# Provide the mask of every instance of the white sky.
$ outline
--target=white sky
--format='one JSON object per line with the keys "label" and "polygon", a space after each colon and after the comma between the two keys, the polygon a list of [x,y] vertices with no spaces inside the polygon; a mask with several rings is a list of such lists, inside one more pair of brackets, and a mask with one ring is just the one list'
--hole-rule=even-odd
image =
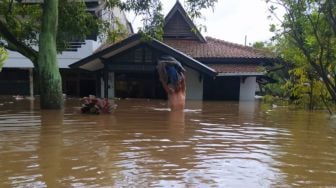
{"label": "white sky", "polygon": [[[266,0],[218,0],[214,8],[214,11],[210,10],[210,9],[202,11],[202,14],[205,18],[205,20],[202,19],[198,20],[196,24],[201,24],[206,26],[207,32],[202,32],[203,36],[209,36],[231,42],[241,44],[245,44],[245,36],[247,36],[247,44],[251,44],[257,41],[265,41],[270,39],[273,34],[269,30],[269,26],[271,22],[267,17],[269,15],[265,1]],[[163,12],[165,16],[175,4],[176,0],[162,0],[163,6]],[[132,24],[135,32],[140,25],[139,20],[135,19],[131,14],[128,14],[128,19]],[[184,5],[183,0],[180,0],[181,4]]]}

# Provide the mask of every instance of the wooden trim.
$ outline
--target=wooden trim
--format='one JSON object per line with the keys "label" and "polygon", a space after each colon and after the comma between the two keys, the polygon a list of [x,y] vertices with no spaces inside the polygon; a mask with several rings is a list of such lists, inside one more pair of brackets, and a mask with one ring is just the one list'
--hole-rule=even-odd
{"label": "wooden trim", "polygon": [[112,51],[116,50],[122,47],[123,47],[128,44],[135,41],[140,40],[141,36],[138,34],[136,34],[132,36],[113,45],[103,50],[93,54],[74,63],[68,66],[71,68],[81,68],[79,67],[90,62],[98,58],[98,59],[103,57],[105,55]]}
{"label": "wooden trim", "polygon": [[259,64],[274,65],[275,62],[277,62],[279,61],[275,58],[247,58],[233,57],[231,58],[195,58],[199,61],[205,64],[228,64],[232,63],[237,64],[247,64],[245,63],[254,64]]}

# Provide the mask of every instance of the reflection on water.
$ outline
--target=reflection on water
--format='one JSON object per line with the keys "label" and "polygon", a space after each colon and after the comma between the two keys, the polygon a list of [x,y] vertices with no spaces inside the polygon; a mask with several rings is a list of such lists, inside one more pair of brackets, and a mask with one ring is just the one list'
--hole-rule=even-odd
{"label": "reflection on water", "polygon": [[290,110],[284,107],[273,107],[256,103],[214,102],[188,102],[185,112],[170,112],[166,107],[165,101],[133,100],[116,101],[118,108],[112,115],[83,115],[78,113],[79,100],[74,99],[66,101],[65,111],[42,111],[38,109],[37,101],[1,99],[0,107],[0,187],[196,187],[253,187],[336,186],[336,121],[328,119],[325,113]]}

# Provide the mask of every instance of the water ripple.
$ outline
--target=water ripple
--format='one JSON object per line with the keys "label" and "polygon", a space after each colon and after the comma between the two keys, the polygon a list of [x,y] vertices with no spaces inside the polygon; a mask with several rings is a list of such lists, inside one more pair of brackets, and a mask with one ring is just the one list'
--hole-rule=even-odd
{"label": "water ripple", "polygon": [[[119,100],[117,110],[112,115],[88,116],[76,113],[70,100],[64,112],[55,111],[25,110],[28,106],[7,110],[0,109],[0,161],[0,187],[290,187],[294,186],[305,187],[331,187],[335,185],[336,173],[336,130],[332,121],[325,118],[324,114],[295,111],[290,111],[286,108],[268,109],[259,105],[241,108],[239,103],[219,102],[207,102],[197,104],[180,114],[173,114],[162,105],[162,101],[145,101]],[[150,107],[143,108],[143,103]]]}

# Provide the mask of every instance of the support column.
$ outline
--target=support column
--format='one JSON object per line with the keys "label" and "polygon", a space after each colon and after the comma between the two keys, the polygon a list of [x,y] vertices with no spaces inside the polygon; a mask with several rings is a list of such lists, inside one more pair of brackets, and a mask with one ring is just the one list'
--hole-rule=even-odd
{"label": "support column", "polygon": [[256,81],[256,77],[254,76],[250,76],[248,77],[242,77],[240,83],[240,98],[239,96],[240,101],[254,101],[255,99],[256,85],[257,85]]}
{"label": "support column", "polygon": [[34,96],[34,81],[33,72],[33,68],[31,68],[27,71],[29,71],[29,86],[30,92],[29,90],[30,96],[32,99]]}
{"label": "support column", "polygon": [[104,98],[108,98],[108,71],[105,70],[103,74],[104,80]]}
{"label": "support column", "polygon": [[105,92],[104,88],[105,84],[105,80],[103,75],[102,75],[99,77],[100,81],[100,96],[98,97],[103,98],[104,98],[104,90]]}
{"label": "support column", "polygon": [[114,74],[115,76],[114,72],[108,72],[108,90],[109,90],[108,94],[108,98],[113,99],[115,96],[115,91],[114,78]]}

